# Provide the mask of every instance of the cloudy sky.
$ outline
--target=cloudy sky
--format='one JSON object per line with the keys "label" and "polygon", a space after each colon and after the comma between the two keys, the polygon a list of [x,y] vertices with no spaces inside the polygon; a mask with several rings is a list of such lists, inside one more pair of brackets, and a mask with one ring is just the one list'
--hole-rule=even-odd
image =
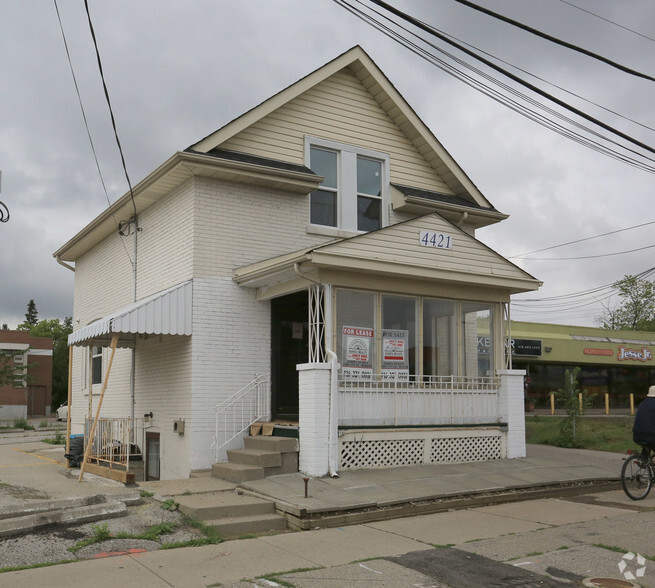
{"label": "cloudy sky", "polygon": [[[543,281],[543,289],[527,298],[549,298],[594,289],[655,266],[655,224],[521,257],[522,254],[655,221],[655,175],[578,144],[531,121],[450,76],[366,24],[330,0],[88,0],[127,169],[133,185],[168,158],[355,45],[364,48],[494,206],[511,217],[506,222],[478,231],[478,238]],[[0,322],[12,328],[24,320],[28,300],[35,299],[40,319],[72,315],[73,272],[57,264],[51,254],[127,190],[101,82],[83,0],[1,0],[0,11],[0,169],[2,176],[0,199],[10,210],[9,222],[0,224]],[[537,82],[549,91],[649,146],[655,144],[655,83],[622,72],[479,13],[452,0],[426,2],[389,0],[392,4],[455,37],[555,85]],[[655,4],[650,0],[477,0],[479,4],[638,71],[655,76]],[[513,319],[590,325],[604,308],[587,295],[573,303],[522,302],[513,309]],[[106,192],[94,160],[60,30],[56,7],[59,12]]]}

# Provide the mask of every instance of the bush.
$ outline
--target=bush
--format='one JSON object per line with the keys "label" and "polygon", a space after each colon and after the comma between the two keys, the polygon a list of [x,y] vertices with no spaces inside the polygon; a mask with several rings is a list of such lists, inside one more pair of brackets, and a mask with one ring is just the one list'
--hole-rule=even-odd
{"label": "bush", "polygon": [[14,428],[21,428],[25,430],[34,430],[33,426],[29,425],[28,421],[24,418],[19,418],[14,420],[14,425],[13,423]]}

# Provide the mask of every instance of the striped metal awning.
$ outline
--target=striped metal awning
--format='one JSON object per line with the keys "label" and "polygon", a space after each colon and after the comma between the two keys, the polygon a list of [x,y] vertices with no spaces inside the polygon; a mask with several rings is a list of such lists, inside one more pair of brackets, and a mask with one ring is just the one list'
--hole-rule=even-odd
{"label": "striped metal awning", "polygon": [[118,347],[131,347],[137,334],[152,335],[184,335],[188,336],[192,334],[192,281],[187,281],[134,303],[71,333],[68,338],[68,345],[84,346],[108,344],[114,334],[119,334]]}

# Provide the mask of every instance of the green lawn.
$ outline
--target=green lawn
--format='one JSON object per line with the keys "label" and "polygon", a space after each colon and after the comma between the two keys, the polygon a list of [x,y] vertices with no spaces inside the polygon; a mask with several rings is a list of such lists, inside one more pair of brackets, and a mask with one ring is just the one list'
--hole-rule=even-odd
{"label": "green lawn", "polygon": [[[623,453],[636,447],[632,440],[632,431],[633,417],[608,417],[604,418],[584,417],[576,423],[576,438],[577,446],[581,448]],[[560,438],[560,427],[567,417],[535,416],[526,416],[526,442],[535,444],[561,445]]]}

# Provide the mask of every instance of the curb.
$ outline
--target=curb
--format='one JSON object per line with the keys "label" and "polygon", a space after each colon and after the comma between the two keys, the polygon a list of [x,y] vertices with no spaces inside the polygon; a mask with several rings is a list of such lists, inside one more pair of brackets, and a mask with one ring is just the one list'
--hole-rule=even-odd
{"label": "curb", "polygon": [[305,530],[353,525],[463,509],[551,497],[565,497],[586,494],[591,490],[601,492],[621,489],[621,481],[604,478],[547,484],[536,486],[507,487],[497,491],[486,491],[447,496],[431,497],[389,505],[371,506],[359,509],[349,509],[327,512],[308,512],[280,501],[275,501],[276,513],[286,517],[290,528],[296,530]]}

